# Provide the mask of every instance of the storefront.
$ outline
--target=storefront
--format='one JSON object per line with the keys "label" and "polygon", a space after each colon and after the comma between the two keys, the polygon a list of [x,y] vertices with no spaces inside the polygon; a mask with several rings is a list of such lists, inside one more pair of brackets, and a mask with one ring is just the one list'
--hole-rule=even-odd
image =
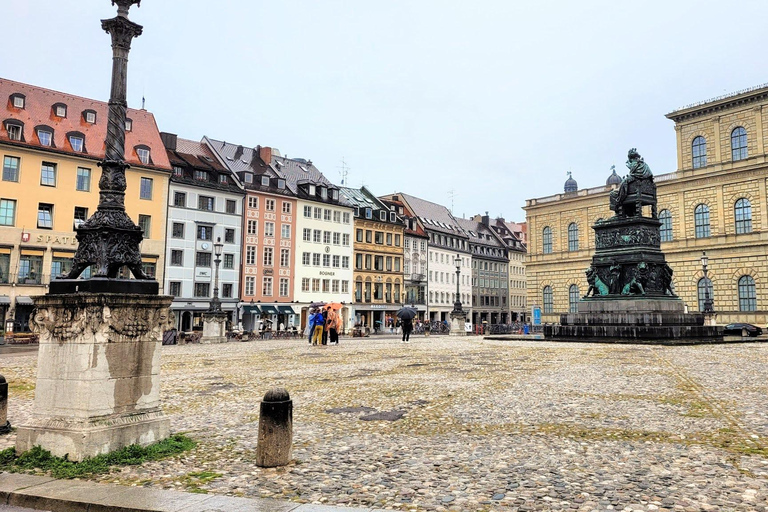
{"label": "storefront", "polygon": [[[206,301],[174,301],[171,306],[171,311],[174,316],[174,327],[180,332],[202,331],[203,327],[203,314],[210,309],[210,302]],[[237,304],[229,302],[222,302],[222,310],[228,314],[227,330],[231,330],[233,326],[237,324],[236,314]]]}
{"label": "storefront", "polygon": [[354,315],[352,321],[352,327],[357,327],[370,329],[370,332],[388,332],[387,318],[392,318],[396,323],[397,319],[396,314],[401,306],[398,304],[360,304],[354,306]]}

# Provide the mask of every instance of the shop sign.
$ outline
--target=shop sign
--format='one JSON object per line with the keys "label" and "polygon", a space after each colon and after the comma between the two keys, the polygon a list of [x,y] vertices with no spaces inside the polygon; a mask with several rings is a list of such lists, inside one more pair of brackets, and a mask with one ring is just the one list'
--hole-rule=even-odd
{"label": "shop sign", "polygon": [[[77,245],[77,240],[75,235],[67,236],[63,236],[48,234],[37,234],[35,240],[36,243],[44,243],[50,245],[69,245],[73,246]],[[30,233],[22,233],[22,241],[24,242],[29,241]],[[23,239],[26,234],[27,240]]]}

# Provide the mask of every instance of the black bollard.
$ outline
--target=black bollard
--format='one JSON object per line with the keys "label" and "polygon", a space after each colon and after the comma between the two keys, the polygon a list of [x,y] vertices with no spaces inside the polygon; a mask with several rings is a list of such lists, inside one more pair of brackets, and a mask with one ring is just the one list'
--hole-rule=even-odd
{"label": "black bollard", "polygon": [[273,467],[286,465],[290,462],[292,455],[292,415],[293,405],[288,392],[283,388],[275,388],[266,393],[261,404],[260,409],[256,457],[256,465],[262,467]]}
{"label": "black bollard", "polygon": [[5,378],[0,374],[0,434],[4,434],[11,431],[11,424],[7,420],[7,412],[8,390],[8,385]]}

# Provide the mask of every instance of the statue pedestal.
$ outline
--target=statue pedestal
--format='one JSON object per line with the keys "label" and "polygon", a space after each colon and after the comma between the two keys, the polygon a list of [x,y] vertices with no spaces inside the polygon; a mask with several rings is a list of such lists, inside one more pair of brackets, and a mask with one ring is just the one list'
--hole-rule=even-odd
{"label": "statue pedestal", "polygon": [[454,309],[450,314],[451,322],[450,336],[466,336],[467,334],[465,331],[466,316],[466,312],[462,310],[458,310]]}
{"label": "statue pedestal", "polygon": [[203,333],[199,343],[204,344],[222,343],[226,342],[226,328],[227,314],[224,312],[206,312],[202,314],[203,320]]}
{"label": "statue pedestal", "polygon": [[132,444],[147,445],[161,440],[169,436],[169,419],[161,412],[159,393],[162,332],[171,325],[169,307],[173,297],[137,294],[78,293],[35,297],[36,310],[32,324],[40,339],[35,397],[31,420],[17,430],[16,453],[22,453],[37,445],[57,456],[67,455],[74,461],[110,452]]}

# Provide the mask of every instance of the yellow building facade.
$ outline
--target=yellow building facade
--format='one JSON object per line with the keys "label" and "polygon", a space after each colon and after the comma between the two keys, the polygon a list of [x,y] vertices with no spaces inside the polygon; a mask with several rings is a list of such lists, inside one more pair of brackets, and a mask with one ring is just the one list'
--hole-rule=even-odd
{"label": "yellow building facade", "polygon": [[[0,330],[12,324],[15,331],[26,331],[32,307],[32,296],[46,294],[50,280],[70,271],[77,244],[75,227],[95,212],[99,201],[98,181],[102,173],[97,162],[103,158],[108,108],[105,103],[0,79],[0,101],[7,99],[0,128],[0,160],[2,167],[0,178],[0,319],[5,319]],[[152,113],[129,109],[126,138],[126,160],[131,166],[126,172],[127,185],[125,199],[126,210],[131,219],[145,230],[145,238],[141,245],[145,271],[163,283],[167,201],[170,167]]]}
{"label": "yellow building facade", "polygon": [[[701,311],[707,290],[713,299],[718,324],[742,321],[764,326],[768,318],[768,211],[766,146],[768,135],[768,87],[760,87],[686,107],[666,115],[675,123],[678,168],[676,172],[655,175],[661,233],[661,247],[673,272],[673,288],[691,311]],[[526,269],[529,304],[542,307],[542,322],[559,322],[559,315],[573,309],[577,298],[586,293],[588,287],[584,272],[590,264],[595,246],[593,226],[598,219],[611,217],[608,194],[617,185],[608,185],[528,200],[526,204],[529,243]],[[703,252],[708,256],[708,283],[704,276],[701,259]],[[654,162],[648,162],[655,174]]]}

